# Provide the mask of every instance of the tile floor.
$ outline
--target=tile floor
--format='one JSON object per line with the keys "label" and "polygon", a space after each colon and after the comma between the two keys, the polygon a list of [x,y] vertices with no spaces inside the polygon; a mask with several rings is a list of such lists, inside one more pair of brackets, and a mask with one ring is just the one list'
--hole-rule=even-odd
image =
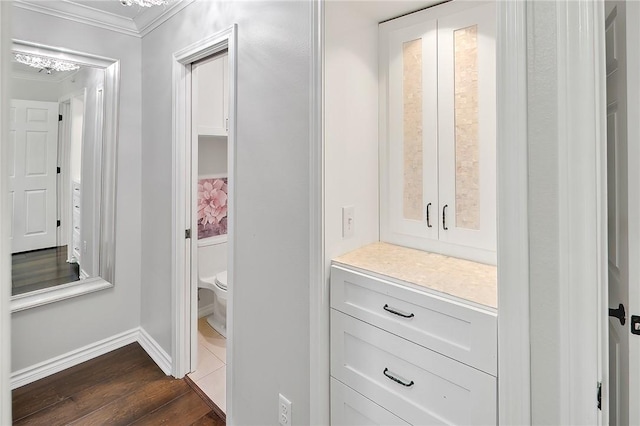
{"label": "tile floor", "polygon": [[198,364],[196,370],[188,375],[196,384],[222,411],[226,413],[226,339],[209,326],[205,317],[198,319]]}

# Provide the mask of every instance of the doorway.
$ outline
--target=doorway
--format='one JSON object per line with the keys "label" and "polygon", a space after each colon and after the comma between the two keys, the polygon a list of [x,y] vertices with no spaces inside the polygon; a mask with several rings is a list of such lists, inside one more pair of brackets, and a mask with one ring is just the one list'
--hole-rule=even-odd
{"label": "doorway", "polygon": [[187,376],[224,415],[226,411],[226,321],[228,285],[227,278],[228,209],[227,201],[229,196],[228,153],[228,52],[225,50],[191,64],[191,162],[192,178],[187,184],[190,196],[191,240],[195,242],[186,263],[191,265],[190,285],[192,294],[197,294],[195,304],[191,306],[191,312],[197,314],[197,327],[191,334],[191,372]]}
{"label": "doorway", "polygon": [[[203,377],[215,375],[217,380],[211,400],[224,415],[231,403],[231,378],[226,374],[232,363],[233,321],[234,232],[235,130],[236,26],[197,42],[174,54],[174,90],[173,221],[173,239],[172,243],[173,271],[173,376],[180,378],[185,376],[197,385]],[[222,297],[226,297],[226,327],[211,327],[206,317],[215,312]],[[202,250],[212,257],[199,265],[198,254]],[[220,291],[224,280],[227,284],[226,295]],[[211,161],[204,160],[204,156],[211,156]],[[199,309],[198,303],[199,295],[202,302]],[[202,203],[198,205],[199,195]],[[198,363],[199,354],[202,362]]]}
{"label": "doorway", "polygon": [[640,55],[637,49],[637,20],[640,15],[640,9],[632,2],[617,0],[604,2],[605,15],[604,30],[605,35],[606,103],[606,151],[607,249],[608,279],[607,288],[608,310],[609,317],[603,329],[604,341],[603,358],[608,360],[608,374],[604,379],[605,393],[608,397],[604,405],[603,424],[620,425],[639,424],[640,413],[633,403],[640,393],[640,371],[634,361],[640,352],[640,318],[636,316],[640,308],[640,289],[638,285],[640,266],[637,261],[640,250],[640,209],[637,191],[640,181],[637,170],[639,166],[638,126],[637,122],[639,97],[638,89],[640,80],[637,75],[640,70]]}

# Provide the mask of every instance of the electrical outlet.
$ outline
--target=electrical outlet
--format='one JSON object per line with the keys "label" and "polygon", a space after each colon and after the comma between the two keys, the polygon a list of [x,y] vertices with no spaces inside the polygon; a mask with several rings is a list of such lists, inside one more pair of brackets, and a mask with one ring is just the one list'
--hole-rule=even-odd
{"label": "electrical outlet", "polygon": [[343,238],[352,238],[354,235],[355,221],[354,210],[354,206],[346,206],[342,208],[343,230]]}
{"label": "electrical outlet", "polygon": [[83,244],[83,253],[85,253],[86,255],[87,251],[87,241],[84,241]]}
{"label": "electrical outlet", "polygon": [[283,426],[291,426],[292,424],[291,420],[292,416],[291,402],[285,397],[281,394],[279,394],[279,411],[278,415],[279,419],[279,424]]}

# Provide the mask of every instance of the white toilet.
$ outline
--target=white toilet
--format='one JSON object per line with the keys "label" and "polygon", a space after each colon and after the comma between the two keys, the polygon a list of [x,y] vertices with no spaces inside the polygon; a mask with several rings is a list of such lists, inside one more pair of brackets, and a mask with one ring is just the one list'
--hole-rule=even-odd
{"label": "white toilet", "polygon": [[213,313],[207,317],[207,322],[219,333],[226,338],[226,323],[227,291],[228,285],[227,281],[226,260],[226,242],[218,243],[213,243],[203,240],[198,242],[198,288],[211,290],[214,294]]}

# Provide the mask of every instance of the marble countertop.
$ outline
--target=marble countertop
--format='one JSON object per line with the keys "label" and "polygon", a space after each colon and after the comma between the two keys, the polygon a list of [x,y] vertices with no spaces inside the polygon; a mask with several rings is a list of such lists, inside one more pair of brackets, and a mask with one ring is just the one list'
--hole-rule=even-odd
{"label": "marble countertop", "polygon": [[433,253],[403,247],[381,242],[375,242],[333,259],[333,263],[353,267],[420,286],[462,299],[497,309],[497,266],[483,264]]}

